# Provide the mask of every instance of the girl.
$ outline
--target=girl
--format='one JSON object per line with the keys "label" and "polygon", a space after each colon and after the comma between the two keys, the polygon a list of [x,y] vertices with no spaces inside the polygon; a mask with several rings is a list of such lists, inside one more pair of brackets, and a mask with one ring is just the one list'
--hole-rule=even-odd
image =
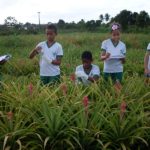
{"label": "girl", "polygon": [[104,68],[103,70],[104,74],[104,78],[107,82],[109,77],[111,78],[114,84],[119,83],[117,82],[121,83],[123,74],[123,65],[125,62],[126,46],[121,40],[120,42],[121,29],[120,25],[118,23],[114,23],[111,27],[111,38],[108,39],[102,42],[102,46],[101,47],[102,51],[101,56],[101,60],[105,61],[104,62]]}

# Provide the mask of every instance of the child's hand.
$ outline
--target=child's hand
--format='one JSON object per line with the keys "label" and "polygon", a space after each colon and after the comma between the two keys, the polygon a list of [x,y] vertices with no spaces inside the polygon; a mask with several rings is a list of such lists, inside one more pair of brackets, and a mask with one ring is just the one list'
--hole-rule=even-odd
{"label": "child's hand", "polygon": [[103,62],[104,61],[108,58],[109,58],[111,54],[105,51],[104,50],[101,54],[100,58]]}
{"label": "child's hand", "polygon": [[146,74],[150,74],[150,70],[149,69],[145,69],[144,73]]}
{"label": "child's hand", "polygon": [[124,58],[120,58],[120,60],[122,63],[123,64],[124,64],[126,59]]}
{"label": "child's hand", "polygon": [[36,50],[37,53],[41,53],[42,49],[41,47],[37,47]]}
{"label": "child's hand", "polygon": [[32,59],[38,54],[41,53],[42,49],[42,47],[38,46],[39,47],[34,48],[29,55],[29,58]]}
{"label": "child's hand", "polygon": [[111,54],[107,52],[105,56],[106,59],[110,57]]}

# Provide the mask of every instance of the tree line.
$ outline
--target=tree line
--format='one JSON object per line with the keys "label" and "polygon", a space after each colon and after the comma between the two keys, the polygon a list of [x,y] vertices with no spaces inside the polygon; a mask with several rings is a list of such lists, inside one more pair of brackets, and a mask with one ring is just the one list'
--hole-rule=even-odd
{"label": "tree line", "polygon": [[[134,12],[132,12],[128,10],[122,10],[122,11],[115,16],[116,17],[111,17],[108,13],[99,15],[99,19],[86,21],[83,19],[76,23],[75,21],[69,23],[64,21],[63,19],[59,19],[59,20],[56,24],[60,31],[82,31],[105,32],[109,30],[109,26],[114,22],[117,22],[121,24],[123,32],[131,32],[148,31],[149,28],[150,30],[150,15],[145,11],[141,11],[140,13]],[[13,34],[11,33],[18,34],[23,33],[32,34],[36,34],[43,31],[46,25],[47,24],[33,24],[28,22],[24,24],[19,22],[13,17],[9,16],[4,20],[4,24],[0,25],[0,34],[2,35]],[[51,22],[46,23],[49,24],[53,22]]]}

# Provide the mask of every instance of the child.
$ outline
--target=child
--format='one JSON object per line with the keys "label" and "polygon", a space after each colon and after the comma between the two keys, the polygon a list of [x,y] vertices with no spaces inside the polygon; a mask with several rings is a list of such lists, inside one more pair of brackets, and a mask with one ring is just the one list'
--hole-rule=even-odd
{"label": "child", "polygon": [[146,83],[149,82],[150,74],[150,42],[147,48],[147,52],[145,56],[144,62],[144,66],[145,72],[144,70],[145,73],[146,78],[147,76]]}
{"label": "child", "polygon": [[93,60],[92,55],[90,51],[84,51],[82,54],[81,58],[82,60],[82,65],[76,67],[76,69],[75,74],[77,79],[77,83],[83,83],[84,85],[88,85],[92,82],[94,82],[98,81],[98,80],[100,76],[100,71],[99,67],[93,64],[92,63]]}
{"label": "child", "polygon": [[55,40],[57,33],[57,28],[53,25],[51,24],[46,27],[46,31],[47,41],[41,42],[37,45],[35,49],[31,52],[29,57],[30,59],[34,58],[35,55],[40,54],[40,77],[43,84],[45,85],[53,83],[59,82],[60,78],[60,66],[63,55],[63,53],[62,46],[57,42]]}
{"label": "child", "polygon": [[101,58],[104,62],[104,78],[107,82],[109,77],[111,77],[112,80],[115,85],[117,82],[121,83],[123,74],[123,64],[125,63],[126,45],[121,41],[120,40],[121,28],[119,24],[118,23],[114,23],[111,27],[111,38],[104,41],[102,43],[101,50],[102,48]]}

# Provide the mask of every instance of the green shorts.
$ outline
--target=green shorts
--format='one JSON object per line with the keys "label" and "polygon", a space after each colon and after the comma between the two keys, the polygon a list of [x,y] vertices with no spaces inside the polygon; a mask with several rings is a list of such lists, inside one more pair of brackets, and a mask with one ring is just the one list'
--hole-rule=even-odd
{"label": "green shorts", "polygon": [[147,78],[150,78],[150,74],[145,74],[146,79]]}
{"label": "green shorts", "polygon": [[43,85],[53,84],[61,82],[60,81],[60,75],[56,75],[58,76],[40,76],[41,82]]}
{"label": "green shorts", "polygon": [[123,72],[113,73],[105,73],[104,71],[104,80],[107,81],[108,81],[110,77],[113,83],[114,83],[118,80],[120,82],[122,82]]}

